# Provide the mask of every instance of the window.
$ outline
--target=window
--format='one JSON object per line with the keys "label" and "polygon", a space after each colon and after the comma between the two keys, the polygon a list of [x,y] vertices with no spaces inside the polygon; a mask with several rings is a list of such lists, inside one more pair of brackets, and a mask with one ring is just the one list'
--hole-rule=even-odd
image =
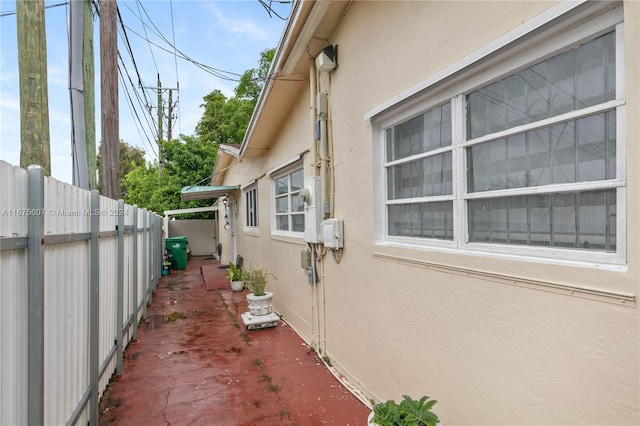
{"label": "window", "polygon": [[258,196],[257,187],[253,186],[245,191],[245,227],[250,228],[258,228]]}
{"label": "window", "polygon": [[[559,247],[616,252],[616,189],[610,189],[610,182],[616,178],[616,107],[607,103],[615,99],[615,33],[611,32],[492,84],[466,95],[467,138],[470,143],[465,149],[467,161],[467,192],[480,195],[468,201],[469,241]],[[538,122],[546,119],[545,125],[537,125],[524,132],[518,127]],[[522,189],[515,195],[508,195],[509,189]],[[484,136],[498,133],[497,137]]]}
{"label": "window", "polygon": [[485,67],[482,72],[464,71],[470,77],[447,87],[441,80],[433,100],[426,93],[397,110],[383,113],[376,126],[383,146],[376,160],[384,172],[377,182],[384,188],[379,197],[385,207],[378,211],[378,237],[385,242],[572,259],[592,259],[617,263],[624,262],[623,234],[624,218],[619,217],[619,206],[624,203],[626,186],[623,170],[623,148],[624,84],[621,78],[621,22],[614,26],[608,20],[595,36],[567,41],[559,31],[547,43],[545,57],[536,61],[530,52],[518,52],[523,64],[510,72],[495,58],[493,68]]}
{"label": "window", "polygon": [[303,169],[301,168],[279,176],[274,179],[275,191],[275,227],[276,231],[304,232],[304,207],[300,192],[303,187]]}
{"label": "window", "polygon": [[388,235],[398,236],[432,238],[453,240],[453,199],[451,113],[450,104],[445,104],[386,130],[386,140],[387,162],[386,166],[388,205]]}

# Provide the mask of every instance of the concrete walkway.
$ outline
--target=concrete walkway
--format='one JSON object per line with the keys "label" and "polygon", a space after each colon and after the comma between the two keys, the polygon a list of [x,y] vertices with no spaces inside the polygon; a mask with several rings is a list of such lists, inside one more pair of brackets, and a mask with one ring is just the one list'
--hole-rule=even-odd
{"label": "concrete walkway", "polygon": [[278,327],[247,332],[239,315],[247,311],[245,292],[231,292],[226,274],[217,261],[197,257],[189,261],[186,270],[173,272],[161,280],[151,306],[147,310],[147,319],[139,327],[138,340],[131,343],[126,350],[122,376],[116,378],[102,397],[100,424],[141,425],[312,425],[334,424],[341,425],[365,425],[370,410],[335,378],[318,357],[290,327],[281,321]]}

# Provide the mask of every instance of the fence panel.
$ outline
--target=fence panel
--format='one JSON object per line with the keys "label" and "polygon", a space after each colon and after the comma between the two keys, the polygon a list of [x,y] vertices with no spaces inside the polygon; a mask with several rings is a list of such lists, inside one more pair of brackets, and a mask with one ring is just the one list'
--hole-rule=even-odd
{"label": "fence panel", "polygon": [[0,160],[0,185],[1,189],[0,204],[0,341],[0,412],[0,424],[27,424],[27,309],[27,288],[26,284],[27,268],[26,242],[27,228],[27,216],[21,213],[27,210],[27,172]]}
{"label": "fence panel", "polygon": [[44,229],[45,241],[44,248],[44,346],[45,363],[44,372],[45,394],[44,418],[52,424],[64,424],[70,412],[74,410],[78,401],[82,398],[87,388],[89,367],[87,344],[89,333],[88,309],[90,296],[89,279],[90,251],[89,246],[90,193],[68,184],[49,178],[44,178]]}
{"label": "fence panel", "polygon": [[[138,319],[145,315],[145,309],[161,271],[161,242],[152,230],[161,220],[157,215],[50,178],[43,178],[41,168],[29,168],[29,172],[0,161],[0,297],[0,424],[97,424],[98,401],[112,374],[121,368],[122,350],[135,335]],[[31,207],[41,205],[37,212]]]}

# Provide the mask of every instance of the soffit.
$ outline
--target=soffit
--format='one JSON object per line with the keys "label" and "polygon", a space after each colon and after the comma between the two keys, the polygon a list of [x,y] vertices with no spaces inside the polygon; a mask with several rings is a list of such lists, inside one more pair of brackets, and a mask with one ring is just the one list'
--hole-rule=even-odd
{"label": "soffit", "polygon": [[[278,47],[281,60],[276,64],[278,76],[262,94],[262,102],[259,101],[241,150],[241,156],[252,157],[262,157],[274,142],[282,125],[298,97],[308,93],[309,77],[309,60],[314,57],[324,48],[330,44],[330,38],[331,34],[350,3],[345,1],[324,2],[304,1],[298,6],[303,9],[298,11],[297,22],[293,22],[284,35]],[[314,7],[326,7],[326,11],[319,12],[324,14],[314,30],[309,33],[309,28],[305,29],[305,23],[311,22]],[[307,42],[301,43],[297,41],[302,37],[309,36],[305,34],[312,34]],[[288,72],[283,74],[283,69]]]}

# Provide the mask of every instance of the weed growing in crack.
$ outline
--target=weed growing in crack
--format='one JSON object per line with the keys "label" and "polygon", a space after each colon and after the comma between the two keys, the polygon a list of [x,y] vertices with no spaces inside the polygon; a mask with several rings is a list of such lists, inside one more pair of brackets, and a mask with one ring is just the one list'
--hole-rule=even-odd
{"label": "weed growing in crack", "polygon": [[259,380],[261,382],[266,382],[270,383],[272,382],[272,378],[268,375],[263,372]]}
{"label": "weed growing in crack", "polygon": [[244,341],[247,346],[251,346],[251,342],[250,341],[247,333],[245,332],[241,332],[240,335],[241,339]]}
{"label": "weed growing in crack", "polygon": [[279,386],[275,384],[271,383],[270,383],[267,388],[269,392],[277,393],[279,390]]}
{"label": "weed growing in crack", "polygon": [[253,362],[253,364],[262,369],[263,367],[263,362],[259,359],[254,359]]}

